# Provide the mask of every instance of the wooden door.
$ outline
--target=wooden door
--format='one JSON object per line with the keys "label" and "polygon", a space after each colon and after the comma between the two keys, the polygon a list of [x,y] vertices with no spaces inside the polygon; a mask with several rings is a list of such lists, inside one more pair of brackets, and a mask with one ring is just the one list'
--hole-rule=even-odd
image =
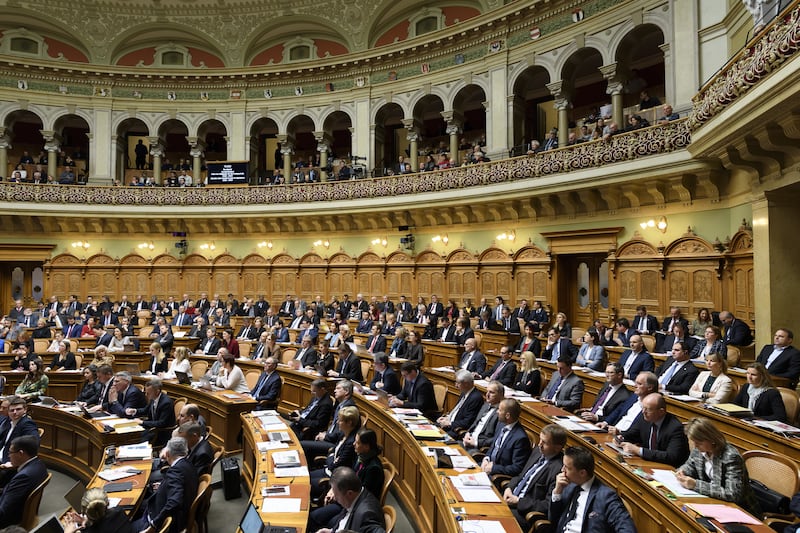
{"label": "wooden door", "polygon": [[563,303],[560,307],[567,314],[567,318],[573,326],[588,329],[592,324],[595,318],[608,316],[609,302],[609,281],[608,264],[605,254],[580,254],[580,255],[559,256],[559,280],[561,280],[559,291]]}

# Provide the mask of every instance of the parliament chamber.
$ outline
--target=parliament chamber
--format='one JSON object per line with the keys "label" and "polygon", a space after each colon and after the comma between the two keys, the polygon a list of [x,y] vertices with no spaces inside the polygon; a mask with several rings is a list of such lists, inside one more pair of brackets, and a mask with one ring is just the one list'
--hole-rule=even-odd
{"label": "parliament chamber", "polygon": [[[219,298],[222,307],[267,301],[275,311],[285,302],[386,301],[476,307],[541,302],[551,321],[562,312],[576,331],[634,316],[641,305],[661,323],[675,307],[690,324],[702,309],[730,312],[752,332],[753,342],[741,347],[737,367],[748,366],[780,327],[797,331],[799,249],[792,240],[800,191],[797,94],[800,1],[754,2],[766,9],[756,15],[740,0],[656,0],[408,2],[322,1],[329,18],[319,16],[320,2],[275,0],[262,6],[240,0],[191,8],[178,0],[93,3],[38,0],[0,8],[0,309],[29,308],[54,331],[67,326],[66,313],[51,315],[77,302],[144,302],[134,350],[115,353],[114,370],[148,371],[151,311],[170,307],[173,322],[180,302]],[[369,396],[356,395],[356,403],[397,472],[391,490],[417,531],[457,532],[463,520],[497,519],[512,532],[519,527],[504,504],[466,504],[436,462],[386,407]],[[164,391],[198,406],[213,431],[208,442],[242,458],[242,477],[255,505],[263,505],[261,471],[271,465],[257,444],[267,438],[251,398],[206,391],[167,380]],[[570,432],[569,442],[590,448],[601,480],[619,491],[640,531],[700,531],[696,518],[637,473],[653,465],[619,462],[600,433],[590,445],[581,433]],[[87,483],[101,470],[107,447],[134,443],[139,434],[116,434],[85,418],[34,403],[29,412],[43,430],[42,454],[49,465]],[[677,399],[667,398],[668,410],[684,422],[699,416],[710,418],[739,451],[768,450],[800,462],[796,440]],[[442,409],[452,408],[458,398],[452,374],[439,368],[458,365],[464,346],[425,339],[424,372],[447,391]],[[306,406],[314,374],[282,365],[281,414]],[[65,402],[74,400],[84,382],[80,372],[51,372],[48,395]],[[563,412],[525,400],[521,422],[532,437]],[[478,333],[489,366],[520,337],[489,329]],[[290,492],[301,500],[301,512],[284,525],[305,529],[308,481],[298,477]],[[22,379],[22,373],[8,371],[13,343],[6,341],[0,358],[8,394]],[[583,405],[592,404],[605,378],[578,371],[585,384]],[[181,324],[173,344],[194,351],[199,341]],[[94,337],[72,339],[74,353],[91,359]],[[356,333],[366,379],[372,365],[363,348],[369,334]],[[263,369],[257,361],[236,362],[252,377]],[[216,358],[192,353],[191,362],[210,367]],[[424,335],[426,324],[402,322],[406,329]],[[743,370],[728,371],[737,386],[747,382]],[[237,332],[244,324],[235,311],[227,324]],[[542,361],[540,368],[547,378],[556,366]],[[290,330],[291,344],[303,333]]]}

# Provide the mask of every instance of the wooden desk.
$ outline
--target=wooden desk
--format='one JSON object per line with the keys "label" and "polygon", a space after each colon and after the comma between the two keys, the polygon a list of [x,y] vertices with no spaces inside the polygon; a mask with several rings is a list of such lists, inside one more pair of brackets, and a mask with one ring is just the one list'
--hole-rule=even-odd
{"label": "wooden desk", "polygon": [[424,357],[424,366],[429,367],[458,366],[464,351],[464,347],[454,343],[445,343],[429,340],[423,341]]}
{"label": "wooden desk", "polygon": [[[291,488],[289,497],[301,499],[300,512],[296,513],[269,514],[260,512],[262,521],[274,525],[295,527],[299,533],[305,532],[310,508],[310,480],[308,476],[289,478],[275,478],[274,473],[274,464],[271,451],[265,452],[258,452],[257,443],[270,441],[259,419],[249,413],[240,415],[243,437],[243,460],[242,473],[245,483],[250,491],[250,500],[260,511],[264,500],[261,494],[263,488],[273,485],[287,485]],[[296,450],[300,458],[301,465],[308,466],[307,461],[296,435],[289,429],[287,423],[287,430],[292,439],[289,445],[289,450]],[[277,451],[288,451],[284,449]]]}
{"label": "wooden desk", "polygon": [[132,444],[142,440],[142,432],[119,434],[112,432],[104,432],[101,422],[90,420],[77,415],[54,408],[31,404],[28,412],[39,428],[45,429],[40,444],[40,454],[46,462],[60,470],[66,471],[85,482],[89,481],[95,474],[99,466],[103,464],[105,456],[105,448],[112,445]]}
{"label": "wooden desk", "polygon": [[482,338],[480,348],[483,353],[490,352],[495,352],[499,353],[500,349],[504,346],[512,346],[515,350],[521,339],[521,335],[516,333],[509,333],[505,331],[489,330],[476,330],[476,333],[480,333]]}
{"label": "wooden desk", "polygon": [[[81,390],[85,381],[82,372],[77,371],[58,371],[48,373],[49,384],[48,385],[47,395],[64,402],[74,401],[77,397]],[[3,394],[13,394],[18,386],[23,380],[27,373],[20,371],[6,371],[1,374],[6,378],[6,384]]]}
{"label": "wooden desk", "polygon": [[[595,458],[596,474],[602,481],[611,487],[616,487],[625,500],[630,504],[637,531],[641,533],[656,533],[665,532],[674,533],[702,531],[691,515],[682,509],[682,505],[688,501],[673,500],[654,488],[633,472],[632,466],[640,466],[644,468],[672,468],[667,465],[647,462],[638,458],[626,459],[627,465],[623,465],[616,460],[616,452],[602,445],[611,438],[608,434],[598,433],[590,434],[599,444],[591,445],[583,438],[583,434],[569,432],[568,445],[582,445],[592,452]],[[553,417],[570,414],[561,409],[542,402],[522,402],[522,412],[520,423],[528,430],[538,434],[545,425],[552,423]],[[451,374],[426,369],[426,374],[433,382],[445,384],[448,388],[448,402],[453,406],[458,397]],[[727,503],[709,498],[692,498],[689,502],[706,503]],[[754,531],[767,533],[771,531],[769,527],[763,525],[754,527]]]}

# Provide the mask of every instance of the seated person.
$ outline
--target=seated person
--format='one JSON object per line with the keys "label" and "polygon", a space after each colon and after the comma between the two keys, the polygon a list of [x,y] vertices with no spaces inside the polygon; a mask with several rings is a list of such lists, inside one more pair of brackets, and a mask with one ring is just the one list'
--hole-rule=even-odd
{"label": "seated person", "polygon": [[263,360],[264,371],[261,375],[252,391],[246,391],[258,402],[260,407],[268,407],[275,408],[281,396],[281,391],[283,382],[277,371],[277,362],[274,357],[269,357]]}
{"label": "seated person", "polygon": [[800,351],[792,346],[793,340],[793,332],[785,328],[776,329],[773,340],[773,345],[767,345],[763,347],[756,361],[764,365],[770,375],[789,379],[789,384],[790,388],[795,388],[800,377]]}
{"label": "seated person", "polygon": [[132,385],[132,379],[128,372],[123,371],[117,373],[114,379],[112,386],[108,388],[108,404],[104,405],[104,409],[109,412],[123,418],[133,418],[132,415],[127,414],[127,409],[139,409],[145,406],[147,401],[143,392],[138,388]]}
{"label": "seated person", "polygon": [[557,373],[554,374],[550,382],[542,394],[541,399],[565,410],[572,412],[576,411],[581,405],[584,389],[584,385],[583,380],[572,371],[572,364],[568,355],[564,354],[559,359],[557,363]]}
{"label": "seated person", "polygon": [[321,529],[316,533],[330,533],[337,531],[381,532],[385,530],[386,525],[380,502],[371,492],[364,490],[361,482],[354,470],[349,467],[340,467],[331,475],[330,484],[337,503],[344,509],[329,521],[326,528]]}
{"label": "seated person", "polygon": [[28,401],[37,399],[42,395],[46,393],[49,382],[49,378],[44,372],[44,366],[42,360],[38,357],[30,360],[28,372],[22,382],[16,388],[15,394]]}
{"label": "seated person", "polygon": [[474,423],[475,419],[483,404],[483,397],[479,390],[474,387],[474,379],[472,374],[468,370],[461,369],[456,372],[455,379],[456,388],[461,392],[458,400],[452,410],[448,413],[438,418],[436,422],[438,426],[447,431],[453,438],[458,438],[460,431],[465,431]]}
{"label": "seated person", "polygon": [[688,394],[693,397],[698,398],[707,404],[724,403],[729,402],[733,395],[733,383],[730,377],[726,376],[727,368],[727,360],[720,355],[715,353],[710,353],[706,358],[706,363],[708,370],[700,373],[690,389]]}
{"label": "seated person", "polygon": [[472,455],[490,446],[494,439],[498,423],[498,418],[497,411],[500,401],[504,399],[505,387],[499,382],[493,381],[488,384],[485,395],[486,400],[473,423],[465,434],[462,442],[465,449]]}
{"label": "seated person", "polygon": [[54,357],[51,365],[44,369],[46,373],[52,370],[76,370],[76,360],[74,354],[69,350],[70,346],[68,342],[64,341],[58,342],[58,352]]}
{"label": "seated person", "polygon": [[511,476],[515,476],[520,474],[531,452],[531,445],[525,429],[518,423],[521,412],[521,405],[515,398],[501,400],[498,409],[498,423],[504,424],[501,430],[496,433],[494,440],[481,463],[481,470],[490,475],[501,474]]}
{"label": "seated person", "polygon": [[97,379],[97,367],[93,365],[89,365],[83,369],[83,374],[85,382],[80,393],[76,399],[76,401],[88,405],[94,405],[98,403],[102,390],[102,385]]}
{"label": "seated person", "polygon": [[541,373],[537,364],[534,353],[530,351],[523,351],[520,355],[520,367],[513,388],[516,390],[524,392],[532,396],[539,395],[541,384]]}
{"label": "seated person", "polygon": [[316,500],[323,496],[320,480],[324,477],[330,477],[337,468],[342,466],[353,467],[356,461],[356,455],[354,444],[356,433],[360,426],[360,415],[358,409],[354,406],[348,406],[341,409],[338,416],[338,425],[341,435],[338,442],[330,450],[326,457],[324,467],[310,471],[311,497]]}
{"label": "seated person", "polygon": [[384,352],[379,352],[373,355],[374,362],[373,367],[373,378],[370,384],[370,389],[375,390],[380,389],[391,395],[399,394],[402,390],[400,382],[394,370],[389,364],[389,358]]}
{"label": "seated person", "polygon": [[79,514],[74,511],[70,511],[65,518],[64,533],[75,533],[79,531],[86,533],[101,533],[105,532],[128,533],[134,533],[131,522],[122,506],[110,507],[108,497],[103,488],[97,487],[87,490],[81,500],[81,509]]}
{"label": "seated person", "polygon": [[141,425],[147,430],[143,436],[144,440],[152,441],[154,446],[163,447],[170,438],[170,431],[164,431],[175,426],[174,402],[163,390],[162,379],[153,377],[149,380],[145,387],[145,395],[148,402],[146,406],[139,408],[126,408],[125,413],[130,417],[136,417],[142,419]]}
{"label": "seated person", "polygon": [[47,476],[47,469],[43,462],[38,458],[39,444],[38,436],[24,435],[12,438],[7,446],[10,464],[14,470],[8,470],[11,475],[0,497],[0,527],[6,527],[20,523],[29,497],[35,488],[44,481]]}
{"label": "seated person", "polygon": [[248,386],[241,368],[236,365],[236,358],[233,354],[227,353],[223,356],[221,371],[216,381],[218,387],[242,394],[248,394],[251,392]]}
{"label": "seated person", "polygon": [[311,399],[306,407],[301,410],[296,410],[285,416],[291,421],[290,426],[299,439],[313,439],[319,432],[324,432],[329,423],[333,410],[333,404],[325,386],[325,380],[321,379],[316,379],[310,384],[311,395]]}
{"label": "seated person", "polygon": [[671,350],[671,355],[659,367],[656,372],[659,377],[660,390],[669,393],[683,395],[687,394],[700,372],[689,359],[689,353],[687,348],[681,343],[675,343]]}
{"label": "seated person", "polygon": [[788,423],[788,419],[783,401],[779,391],[775,388],[769,375],[763,364],[757,362],[747,365],[747,383],[741,387],[733,402],[738,405],[750,409],[753,413],[753,418],[765,420],[776,420],[781,422]]}
{"label": "seated person", "polygon": [[627,431],[623,431],[617,438],[625,452],[642,457],[645,460],[668,464],[677,467],[683,464],[689,456],[689,445],[681,422],[673,415],[666,412],[666,402],[662,394],[653,393],[642,399],[642,418],[637,420]]}

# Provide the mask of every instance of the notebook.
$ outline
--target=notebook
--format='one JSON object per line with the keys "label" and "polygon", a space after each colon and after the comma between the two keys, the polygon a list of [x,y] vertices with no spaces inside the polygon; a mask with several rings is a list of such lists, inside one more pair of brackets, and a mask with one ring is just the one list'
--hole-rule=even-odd
{"label": "notebook", "polygon": [[192,381],[191,376],[185,372],[179,371],[175,371],[175,374],[177,379],[180,384],[189,385],[191,385]]}

